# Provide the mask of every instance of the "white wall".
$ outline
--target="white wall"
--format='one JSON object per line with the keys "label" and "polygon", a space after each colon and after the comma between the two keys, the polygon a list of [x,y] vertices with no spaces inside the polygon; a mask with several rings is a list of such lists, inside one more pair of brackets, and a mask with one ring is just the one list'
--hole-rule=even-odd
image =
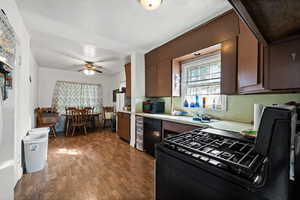
{"label": "white wall", "polygon": [[122,68],[124,69],[120,72],[113,75],[114,84],[113,87],[114,89],[118,89],[119,88],[121,84],[126,85],[126,81],[125,68]]}
{"label": "white wall", "polygon": [[24,25],[22,18],[14,0],[1,0],[1,8],[5,10],[6,14],[16,33],[19,41],[19,47],[17,50],[21,57],[21,65],[16,67],[13,73],[13,90],[10,90],[6,101],[0,103],[2,117],[0,119],[4,127],[0,127],[0,199],[7,200],[13,199],[14,185],[15,187],[16,181],[22,176],[21,159],[21,140],[28,130],[32,127],[33,107],[37,102],[36,97],[36,81],[31,83],[29,81],[29,75],[32,75],[32,79],[37,80],[36,73],[37,67],[31,54],[30,45],[30,38]]}
{"label": "white wall", "polygon": [[103,106],[112,106],[112,90],[114,89],[115,81],[114,76],[107,75],[103,75],[99,74],[92,76],[87,76],[82,73],[69,71],[61,70],[46,68],[39,68],[39,95],[38,93],[39,99],[39,107],[46,107],[51,106],[52,102],[52,97],[54,88],[57,81],[67,81],[85,83],[97,84],[101,84],[103,88]]}
{"label": "white wall", "polygon": [[38,79],[39,81],[38,74],[38,66],[33,56],[30,56],[30,63],[31,63],[30,67],[31,67],[30,71],[31,85],[30,102],[31,114],[31,126],[34,127],[36,126],[36,120],[33,112],[31,111],[38,107]]}
{"label": "white wall", "polygon": [[135,130],[135,113],[137,112],[141,112],[142,108],[141,103],[144,100],[145,96],[145,58],[143,53],[137,52],[133,52],[131,55],[131,131],[130,144],[133,148],[135,145],[136,137]]}

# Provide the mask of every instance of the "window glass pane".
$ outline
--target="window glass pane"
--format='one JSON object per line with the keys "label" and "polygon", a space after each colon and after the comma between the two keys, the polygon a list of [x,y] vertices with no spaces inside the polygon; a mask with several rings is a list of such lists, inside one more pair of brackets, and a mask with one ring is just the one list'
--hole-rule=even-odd
{"label": "window glass pane", "polygon": [[190,105],[195,105],[196,101],[198,95],[199,102],[197,102],[201,104],[204,96],[206,99],[206,104],[207,104],[206,108],[223,109],[224,105],[224,99],[222,95],[220,95],[221,60],[220,51],[207,55],[205,55],[196,60],[193,60],[188,62],[182,63],[182,75],[183,79],[182,86],[182,93],[183,103],[186,99]]}
{"label": "window glass pane", "polygon": [[102,89],[101,85],[97,85],[80,83],[75,83],[59,81],[56,84],[54,93],[53,95],[52,106],[57,107],[57,108],[60,113],[64,113],[65,111],[65,107],[93,107],[95,112],[97,112],[101,111],[102,103]]}

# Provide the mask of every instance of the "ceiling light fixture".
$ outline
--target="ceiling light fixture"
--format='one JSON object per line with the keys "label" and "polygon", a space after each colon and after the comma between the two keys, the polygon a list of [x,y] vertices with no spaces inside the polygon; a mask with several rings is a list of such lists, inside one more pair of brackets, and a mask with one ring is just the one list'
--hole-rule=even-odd
{"label": "ceiling light fixture", "polygon": [[85,69],[82,71],[85,75],[90,76],[91,76],[95,74],[95,71],[90,69]]}
{"label": "ceiling light fixture", "polygon": [[148,10],[154,10],[158,8],[159,8],[163,1],[164,0],[139,0],[139,1],[144,8]]}

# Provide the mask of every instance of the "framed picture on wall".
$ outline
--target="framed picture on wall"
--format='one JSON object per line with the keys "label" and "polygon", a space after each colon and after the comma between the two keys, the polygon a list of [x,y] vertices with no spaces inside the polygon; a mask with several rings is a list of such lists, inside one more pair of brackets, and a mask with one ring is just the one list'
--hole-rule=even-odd
{"label": "framed picture on wall", "polygon": [[12,81],[12,73],[9,73],[5,75],[5,85],[7,88],[8,89],[12,89],[12,84],[13,86]]}
{"label": "framed picture on wall", "polygon": [[9,22],[7,17],[3,9],[0,9],[0,88],[3,101],[4,100],[6,100],[8,96],[7,93],[7,89],[12,89],[12,71],[16,65],[17,40],[16,35],[13,28]]}
{"label": "framed picture on wall", "polygon": [[0,73],[0,87],[2,98],[3,100],[7,99],[7,95],[5,83],[5,74],[4,73]]}

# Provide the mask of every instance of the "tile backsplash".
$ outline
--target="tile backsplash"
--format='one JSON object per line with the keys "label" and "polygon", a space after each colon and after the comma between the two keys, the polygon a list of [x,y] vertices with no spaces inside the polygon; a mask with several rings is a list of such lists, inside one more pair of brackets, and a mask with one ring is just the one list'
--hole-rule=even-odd
{"label": "tile backsplash", "polygon": [[[236,95],[228,96],[227,103],[227,111],[216,111],[206,110],[202,112],[212,116],[219,119],[231,121],[235,121],[249,123],[253,122],[253,104],[262,104],[266,106],[274,104],[282,104],[287,102],[292,101],[300,102],[300,93],[290,93],[288,94],[266,94],[244,95]],[[162,98],[165,102],[165,112],[169,114],[173,105],[174,109],[182,109],[181,102],[181,97],[165,97],[167,98]],[[184,109],[192,115],[191,111],[195,111],[198,109]]]}

